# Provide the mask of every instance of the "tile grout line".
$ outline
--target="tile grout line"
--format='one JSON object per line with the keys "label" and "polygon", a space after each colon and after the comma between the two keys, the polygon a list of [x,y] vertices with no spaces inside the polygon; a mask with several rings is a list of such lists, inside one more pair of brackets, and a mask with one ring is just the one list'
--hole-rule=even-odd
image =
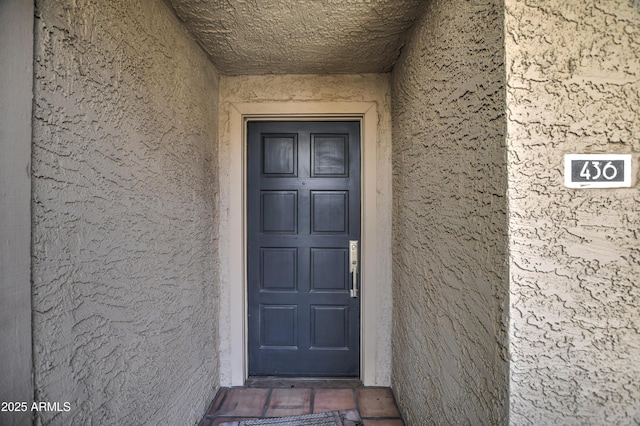
{"label": "tile grout line", "polygon": [[274,388],[272,387],[268,387],[269,391],[263,407],[262,414],[261,418],[266,418],[266,416],[270,403],[270,402]]}
{"label": "tile grout line", "polygon": [[[198,426],[202,426],[211,425],[218,417],[216,413],[222,405],[227,397],[229,388],[223,387],[218,390],[218,391],[207,409],[206,413],[198,424]],[[217,409],[213,413],[209,413],[213,408],[218,400],[220,394],[220,403]],[[208,421],[208,423],[204,422]]]}
{"label": "tile grout line", "polygon": [[401,417],[393,416],[362,416],[361,419],[365,420],[402,420],[402,418]]}
{"label": "tile grout line", "polygon": [[[230,389],[230,388],[226,387],[225,388],[221,388],[220,392],[224,392],[223,393],[221,397],[220,402],[217,408],[214,413],[211,414],[214,418],[217,417],[216,413],[218,412],[225,402],[229,393]],[[212,403],[212,407],[210,408],[213,408],[213,404],[215,404],[217,400],[215,397],[213,402]]]}
{"label": "tile grout line", "polygon": [[389,385],[389,389],[391,392],[392,398],[398,413],[400,419],[403,425],[406,425],[403,414],[396,398],[396,393],[393,388]]}
{"label": "tile grout line", "polygon": [[358,416],[362,419],[359,402],[358,393],[358,389],[359,388],[356,387],[352,388],[355,407],[358,413]]}

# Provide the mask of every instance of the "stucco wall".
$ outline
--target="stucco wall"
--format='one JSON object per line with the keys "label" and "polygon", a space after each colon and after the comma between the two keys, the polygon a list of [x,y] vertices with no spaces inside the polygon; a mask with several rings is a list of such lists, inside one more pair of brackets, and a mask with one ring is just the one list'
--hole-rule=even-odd
{"label": "stucco wall", "polygon": [[[375,214],[364,212],[364,239],[368,232],[375,234],[376,243],[362,261],[372,265],[368,277],[375,275],[375,284],[363,278],[363,293],[371,295],[361,310],[368,320],[364,327],[366,357],[364,364],[369,367],[363,378],[368,385],[388,386],[390,382],[391,354],[390,345],[391,301],[391,129],[389,74],[365,74],[361,75],[286,75],[221,77],[220,134],[220,197],[221,201],[220,238],[221,279],[220,330],[221,384],[242,384],[232,364],[242,357],[242,323],[243,306],[241,286],[243,278],[233,272],[243,268],[242,259],[244,253],[239,245],[242,235],[242,137],[241,129],[232,129],[231,112],[243,105],[265,114],[284,113],[288,115],[305,114],[318,109],[317,105],[322,103],[322,113],[339,114],[348,110],[348,104],[371,103],[375,105],[376,116],[363,129],[365,144],[369,141],[376,143],[375,157],[368,163],[370,148],[364,147],[364,179],[372,175],[375,182],[367,182],[363,194],[367,206],[375,205]],[[371,132],[377,133],[373,138]]]}
{"label": "stucco wall", "polygon": [[305,0],[231,1],[208,0],[169,0],[188,30],[196,36],[224,75],[315,74],[336,73],[340,74],[373,73],[390,71],[398,55],[402,39],[397,36],[410,29],[415,17],[414,10],[423,0],[346,0],[332,1]]}
{"label": "stucco wall", "polygon": [[408,424],[505,424],[508,412],[507,309],[508,303],[506,170],[503,20],[502,1],[490,0],[469,2],[435,0],[429,2],[392,74],[393,164],[393,278],[392,385]]}
{"label": "stucco wall", "polygon": [[[511,354],[511,423],[517,425],[561,424],[572,425],[640,424],[640,209],[640,193],[637,182],[640,141],[640,2],[624,0],[595,0],[572,2],[558,0],[528,1],[506,0],[506,32],[509,169],[511,304],[510,350]],[[635,185],[629,189],[568,189],[563,186],[563,154],[576,152],[633,153]]]}
{"label": "stucco wall", "polygon": [[33,164],[33,288],[34,358],[36,400],[48,402],[70,403],[70,412],[39,412],[42,424],[193,424],[203,414],[215,391],[218,376],[216,304],[217,292],[217,110],[219,78],[215,69],[161,0],[131,2],[126,0],[91,2],[37,0]]}
{"label": "stucco wall", "polygon": [[[0,401],[30,403],[33,396],[31,350],[31,321],[30,220],[31,190],[30,170],[31,152],[31,123],[33,71],[33,3],[20,0],[1,0],[0,5],[0,94]],[[11,412],[0,410],[0,424],[8,426],[27,424],[32,416],[29,411]]]}

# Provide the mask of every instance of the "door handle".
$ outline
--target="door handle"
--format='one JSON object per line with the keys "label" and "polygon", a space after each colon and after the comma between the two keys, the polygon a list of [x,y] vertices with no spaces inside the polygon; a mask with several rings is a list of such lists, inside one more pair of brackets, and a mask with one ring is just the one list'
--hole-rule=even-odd
{"label": "door handle", "polygon": [[349,264],[350,272],[352,276],[352,282],[350,292],[350,298],[358,298],[357,279],[359,264],[359,259],[358,261],[359,253],[358,254],[359,249],[358,246],[359,244],[357,240],[349,240]]}

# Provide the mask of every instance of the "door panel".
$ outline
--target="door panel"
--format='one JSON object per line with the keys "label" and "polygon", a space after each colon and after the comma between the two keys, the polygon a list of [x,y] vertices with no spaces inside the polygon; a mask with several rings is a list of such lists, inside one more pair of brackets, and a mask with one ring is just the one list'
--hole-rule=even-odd
{"label": "door panel", "polygon": [[[311,292],[320,292],[324,291],[348,293],[349,291],[348,285],[350,284],[348,266],[348,250],[341,248],[311,248],[311,252],[310,275],[311,275],[310,288]],[[326,265],[333,265],[327,269]]]}
{"label": "door panel", "polygon": [[310,191],[311,201],[311,234],[322,233],[328,233],[341,234],[348,233],[348,221],[349,217],[348,204],[348,191]]}
{"label": "door panel", "polygon": [[360,240],[360,128],[358,122],[248,122],[248,190],[247,194],[249,342],[249,375],[358,377],[360,367],[360,299],[350,297],[349,240]]}
{"label": "door panel", "polygon": [[261,248],[260,251],[261,256],[260,261],[260,292],[279,291],[297,291],[297,248]]}
{"label": "door panel", "polygon": [[311,305],[311,337],[310,346],[312,350],[349,350],[349,327],[348,322],[349,318],[347,306],[329,306],[319,305],[315,306]]}
{"label": "door panel", "polygon": [[296,234],[297,230],[297,219],[298,215],[297,200],[298,196],[297,191],[260,191],[261,221],[261,230],[263,234],[278,233],[285,233]]}
{"label": "door panel", "polygon": [[344,177],[348,177],[348,137],[340,135],[312,135],[311,140],[311,177],[326,177],[331,176],[335,177],[339,176]]}

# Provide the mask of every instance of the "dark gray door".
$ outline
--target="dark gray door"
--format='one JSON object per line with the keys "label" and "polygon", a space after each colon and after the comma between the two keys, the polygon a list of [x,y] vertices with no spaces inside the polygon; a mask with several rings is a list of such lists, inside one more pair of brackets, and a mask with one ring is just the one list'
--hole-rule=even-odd
{"label": "dark gray door", "polygon": [[247,206],[248,248],[248,295],[249,375],[359,377],[360,343],[360,299],[351,297],[352,276],[349,270],[349,241],[360,239],[360,127],[358,122],[248,122],[248,183]]}

